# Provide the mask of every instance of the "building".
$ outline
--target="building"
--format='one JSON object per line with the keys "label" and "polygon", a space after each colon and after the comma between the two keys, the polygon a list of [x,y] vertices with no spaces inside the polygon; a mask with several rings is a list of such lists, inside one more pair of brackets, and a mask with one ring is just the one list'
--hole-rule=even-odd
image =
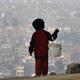
{"label": "building", "polygon": [[24,76],[24,66],[23,65],[20,65],[16,66],[16,76]]}

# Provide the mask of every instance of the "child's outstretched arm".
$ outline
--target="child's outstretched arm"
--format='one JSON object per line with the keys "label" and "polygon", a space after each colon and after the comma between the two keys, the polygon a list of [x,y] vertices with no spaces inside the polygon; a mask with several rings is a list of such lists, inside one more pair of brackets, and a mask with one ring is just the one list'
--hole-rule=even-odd
{"label": "child's outstretched arm", "polygon": [[35,42],[35,38],[33,34],[30,42],[29,51],[31,57],[34,50]]}
{"label": "child's outstretched arm", "polygon": [[56,40],[58,32],[59,32],[59,29],[55,29],[54,33],[52,34],[53,40]]}

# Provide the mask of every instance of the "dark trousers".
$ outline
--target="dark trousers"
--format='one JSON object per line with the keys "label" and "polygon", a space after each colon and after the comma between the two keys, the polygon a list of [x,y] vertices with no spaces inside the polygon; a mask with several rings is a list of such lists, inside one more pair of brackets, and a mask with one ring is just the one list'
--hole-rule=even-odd
{"label": "dark trousers", "polygon": [[35,70],[36,76],[47,75],[48,71],[48,58],[38,58],[40,59],[35,59]]}

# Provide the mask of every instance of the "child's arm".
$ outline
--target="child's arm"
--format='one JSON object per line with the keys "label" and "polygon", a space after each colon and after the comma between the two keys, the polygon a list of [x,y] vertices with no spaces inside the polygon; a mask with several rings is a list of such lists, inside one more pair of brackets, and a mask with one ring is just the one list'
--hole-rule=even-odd
{"label": "child's arm", "polygon": [[49,32],[47,32],[48,36],[48,40],[51,41],[53,41],[52,36]]}
{"label": "child's arm", "polygon": [[30,42],[29,51],[31,57],[34,49],[35,43],[35,38],[33,34]]}
{"label": "child's arm", "polygon": [[54,33],[52,35],[53,39],[56,40],[58,32],[59,32],[59,29],[55,29]]}

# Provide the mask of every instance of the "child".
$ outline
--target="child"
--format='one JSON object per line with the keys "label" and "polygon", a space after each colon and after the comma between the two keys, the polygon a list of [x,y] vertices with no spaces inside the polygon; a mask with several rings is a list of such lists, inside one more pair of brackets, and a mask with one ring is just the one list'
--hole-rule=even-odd
{"label": "child", "polygon": [[35,62],[35,70],[36,76],[47,75],[48,71],[48,45],[49,41],[52,41],[56,39],[57,38],[57,34],[59,31],[57,28],[54,33],[51,35],[48,31],[44,30],[45,25],[43,20],[39,18],[37,19],[35,19],[32,24],[35,30],[37,30],[33,33],[30,43],[29,52],[31,57],[34,50]]}

